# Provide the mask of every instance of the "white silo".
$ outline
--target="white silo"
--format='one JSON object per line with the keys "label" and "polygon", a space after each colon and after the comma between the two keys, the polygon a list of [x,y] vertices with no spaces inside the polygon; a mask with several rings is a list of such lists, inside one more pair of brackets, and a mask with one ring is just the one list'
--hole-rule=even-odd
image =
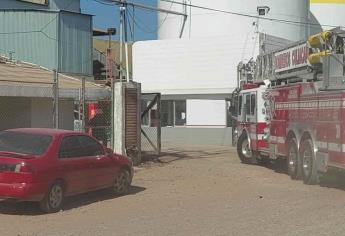
{"label": "white silo", "polygon": [[[215,0],[177,0],[173,2],[158,1],[158,7],[185,13],[187,16],[185,24],[183,17],[164,13],[159,13],[158,18],[158,39],[170,39],[182,37],[183,38],[190,38],[214,36],[237,36],[243,40],[254,37],[257,31],[294,41],[305,39],[308,35],[309,31],[307,25],[309,12],[309,0]],[[202,7],[218,9],[224,11],[248,15],[252,17],[213,11],[190,6],[189,4]],[[265,15],[259,17],[264,18],[269,18],[268,20],[262,19],[258,20],[254,17],[258,16],[258,7],[266,10]],[[258,30],[253,24],[258,24]],[[179,3],[186,3],[185,7]]]}
{"label": "white silo", "polygon": [[323,30],[325,30],[340,26],[345,28],[345,0],[310,0],[310,9],[312,16],[314,16],[322,26]]}

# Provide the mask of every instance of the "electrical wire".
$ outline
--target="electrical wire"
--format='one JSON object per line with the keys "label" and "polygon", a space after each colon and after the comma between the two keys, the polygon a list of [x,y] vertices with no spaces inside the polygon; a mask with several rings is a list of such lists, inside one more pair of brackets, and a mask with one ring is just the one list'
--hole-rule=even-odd
{"label": "electrical wire", "polygon": [[[132,41],[134,41],[134,34],[132,30],[132,26],[130,20],[127,21],[128,23],[129,28]],[[129,20],[130,16],[129,18],[128,14],[129,16],[128,11],[129,11],[126,7],[126,11],[125,14],[126,12],[126,16]]]}
{"label": "electrical wire", "polygon": [[[309,22],[305,22],[297,21],[287,20],[276,18],[271,18],[254,15],[247,14],[243,13],[230,11],[213,8],[196,5],[190,3],[186,3],[176,2],[172,0],[160,0],[160,1],[173,3],[177,4],[191,7],[200,9],[205,10],[222,13],[226,14],[235,15],[239,16],[252,18],[265,20],[269,21],[273,21],[282,23],[286,23],[300,25],[306,25],[311,26],[309,25],[319,26],[321,25],[320,24]],[[340,26],[328,25],[322,25],[320,26],[328,27],[334,27],[332,28],[339,27]]]}
{"label": "electrical wire", "polygon": [[135,26],[136,24],[137,28],[146,33],[153,34],[154,34],[158,31],[156,30],[152,30],[148,28],[145,29],[144,26],[140,25],[140,23],[138,21],[138,16],[137,18],[134,14],[133,16],[128,10],[128,13],[132,18]]}
{"label": "electrical wire", "polygon": [[[235,15],[245,17],[257,19],[260,19],[268,21],[277,22],[284,24],[293,25],[297,26],[304,25],[315,28],[319,28],[320,26],[333,28],[340,27],[338,26],[343,27],[344,26],[337,25],[337,26],[333,25],[329,25],[323,24],[321,25],[317,23],[298,21],[275,18],[264,17],[256,15],[249,14],[238,12],[229,11],[225,10],[208,7],[193,4],[185,2],[177,2],[174,0],[161,0],[159,1],[167,2],[171,3],[171,8],[173,4],[177,4],[182,5],[186,7],[195,8],[216,12],[227,14]],[[167,16],[166,17],[160,24],[159,24],[155,30],[150,30],[144,29],[144,27],[140,25],[138,18],[134,21],[134,23],[138,28],[144,32],[152,34],[153,33],[154,33],[165,23]],[[119,3],[118,1],[114,0],[107,0],[109,1],[101,0],[92,0],[102,4],[111,5],[118,5]],[[124,2],[120,4],[132,5],[134,9],[136,3],[130,2]],[[151,11],[155,11],[152,9],[142,9],[144,10]],[[158,9],[154,10],[157,11],[161,11]],[[278,14],[282,16],[285,14]],[[284,15],[287,16],[293,16],[291,15]],[[167,15],[169,14],[171,13],[167,13]]]}
{"label": "electrical wire", "polygon": [[[157,31],[158,30],[163,26],[167,19],[170,13],[166,13],[166,15],[164,19],[162,21],[157,27]],[[175,2],[176,1],[172,1],[172,2],[169,8],[169,12],[171,10]]]}

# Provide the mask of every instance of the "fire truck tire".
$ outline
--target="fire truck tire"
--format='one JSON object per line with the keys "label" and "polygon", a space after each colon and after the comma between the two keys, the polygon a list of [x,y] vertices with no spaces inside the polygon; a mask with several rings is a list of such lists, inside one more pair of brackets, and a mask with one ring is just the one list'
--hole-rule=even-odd
{"label": "fire truck tire", "polygon": [[302,167],[301,158],[300,160],[297,144],[297,142],[295,138],[293,138],[288,141],[288,152],[287,159],[286,157],[287,163],[288,173],[291,178],[292,179],[296,180],[297,179],[301,179],[302,175]]}
{"label": "fire truck tire", "polygon": [[302,162],[302,172],[303,182],[306,184],[312,185],[320,183],[319,182],[319,176],[316,165],[314,149],[313,148],[313,144],[311,140],[307,139],[302,142],[301,147],[300,155]]}
{"label": "fire truck tire", "polygon": [[239,138],[237,144],[237,152],[240,159],[242,163],[247,164],[257,164],[257,160],[253,153],[250,149],[250,145],[246,133],[243,133]]}

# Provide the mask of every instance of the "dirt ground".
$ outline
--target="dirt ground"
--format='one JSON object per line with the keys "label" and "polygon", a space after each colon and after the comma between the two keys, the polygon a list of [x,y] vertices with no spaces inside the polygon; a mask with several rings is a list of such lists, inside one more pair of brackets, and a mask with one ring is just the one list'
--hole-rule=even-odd
{"label": "dirt ground", "polygon": [[299,181],[292,181],[281,168],[271,165],[267,167],[244,165],[240,163],[234,150],[228,147],[190,147],[183,150],[171,149],[161,159],[161,163],[149,163],[137,169],[130,195],[114,198],[103,191],[70,198],[68,199],[64,210],[55,214],[43,215],[36,209],[34,204],[23,204],[15,205],[5,202],[0,202],[0,235],[83,235],[240,235],[294,235],[299,236],[314,235],[345,235],[345,189],[344,184],[338,184],[334,178],[330,178],[321,186],[308,186]]}

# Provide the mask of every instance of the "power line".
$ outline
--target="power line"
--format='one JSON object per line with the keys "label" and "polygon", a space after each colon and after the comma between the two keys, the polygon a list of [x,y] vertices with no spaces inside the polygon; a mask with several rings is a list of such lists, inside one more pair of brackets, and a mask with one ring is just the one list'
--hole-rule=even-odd
{"label": "power line", "polygon": [[[132,30],[132,26],[130,22],[130,20],[128,20],[128,24],[131,36],[132,41],[134,41],[134,32]],[[129,16],[128,11],[129,11],[126,7],[126,17],[129,18],[129,17],[128,14]]]}
{"label": "power line", "polygon": [[144,32],[151,34],[157,33],[155,32],[158,30],[152,30],[148,28],[145,25],[146,29],[145,30],[144,26],[140,25],[138,21],[137,20],[138,18],[134,15],[132,15],[128,10],[128,13],[132,18],[135,26],[136,24],[137,28]]}
{"label": "power line", "polygon": [[[319,28],[320,26],[334,28],[339,27],[339,25],[335,26],[336,25],[328,25],[324,24],[322,25],[317,23],[300,21],[288,20],[284,19],[264,17],[256,15],[249,14],[238,12],[230,11],[202,6],[189,3],[181,2],[177,2],[174,0],[160,0],[162,1],[171,3],[171,7],[175,4],[184,5],[182,6],[193,8],[191,7],[210,11],[215,12],[234,15],[251,18],[264,20],[268,21],[277,22],[284,24],[299,26],[302,25],[308,26],[314,28]],[[172,14],[181,15],[186,17],[186,14],[174,11],[171,11],[171,8],[169,10],[165,9],[156,8],[139,4],[132,2],[116,0],[93,0],[102,4],[111,5],[119,5],[117,4],[131,5],[134,9],[134,7],[139,8],[146,10],[160,12],[166,12],[168,16],[168,14]],[[138,20],[133,20],[134,24],[141,30],[147,33],[151,34],[155,32],[165,23],[167,17],[157,26],[156,30],[147,30],[139,24]],[[278,15],[283,15],[282,13]]]}
{"label": "power line", "polygon": [[[239,16],[252,18],[265,20],[270,21],[274,21],[282,23],[295,24],[297,25],[320,26],[318,23],[306,22],[297,21],[280,19],[278,18],[271,18],[254,15],[247,14],[243,13],[230,11],[213,8],[196,5],[190,3],[186,3],[176,2],[172,0],[162,0],[160,1],[178,4],[180,5],[192,7],[200,9],[205,10],[222,13],[227,14],[235,15]],[[331,27],[335,28],[340,26],[329,25],[321,25],[322,26],[327,27]]]}
{"label": "power line", "polygon": [[[168,14],[167,12],[165,17],[162,21],[157,27],[157,31],[158,30],[163,26],[167,19],[169,15],[169,12]],[[169,10],[171,10],[175,2],[176,1],[172,1],[171,6],[170,4]]]}

